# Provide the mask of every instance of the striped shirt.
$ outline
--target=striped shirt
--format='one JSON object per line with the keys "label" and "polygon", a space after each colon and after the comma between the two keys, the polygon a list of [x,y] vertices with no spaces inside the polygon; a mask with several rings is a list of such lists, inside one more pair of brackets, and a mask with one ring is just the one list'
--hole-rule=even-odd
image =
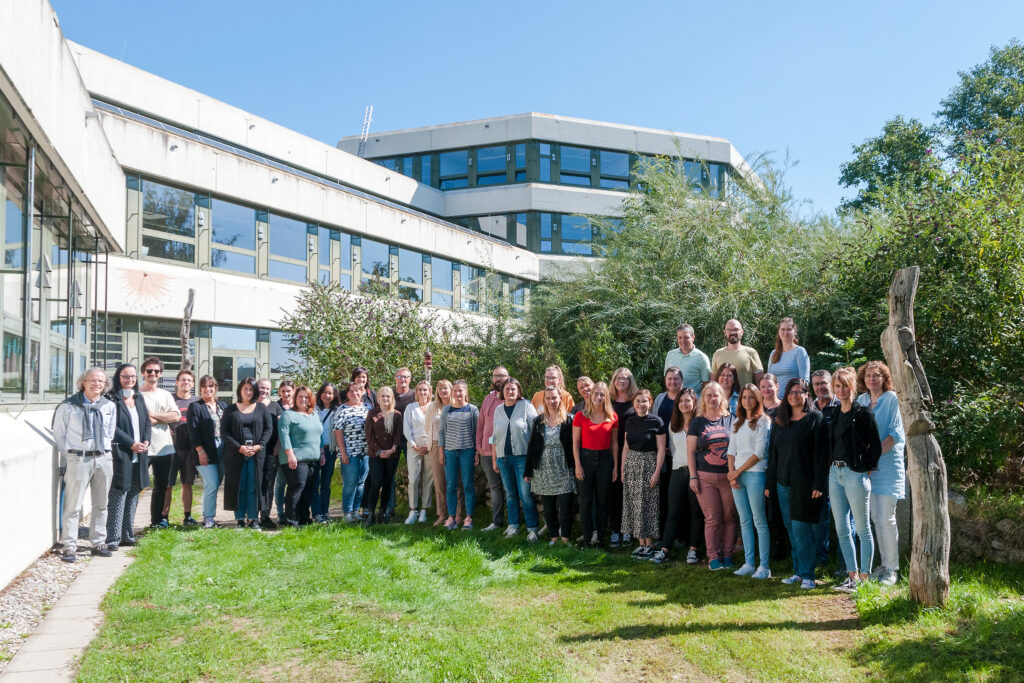
{"label": "striped shirt", "polygon": [[445,448],[451,450],[471,448],[475,448],[475,431],[473,427],[473,416],[471,407],[467,405],[460,408],[449,407],[444,425],[445,439]]}

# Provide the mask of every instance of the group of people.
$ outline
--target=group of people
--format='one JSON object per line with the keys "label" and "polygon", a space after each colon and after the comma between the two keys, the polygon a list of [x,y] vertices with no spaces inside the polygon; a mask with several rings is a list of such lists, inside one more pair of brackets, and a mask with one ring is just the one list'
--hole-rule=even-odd
{"label": "group of people", "polygon": [[[791,550],[793,573],[782,582],[813,589],[816,568],[824,562],[834,522],[845,591],[870,578],[892,585],[899,569],[896,504],[904,495],[904,431],[889,369],[881,362],[813,372],[792,318],[781,320],[766,371],[756,350],[742,344],[743,326],[735,319],[725,323],[725,344],[710,357],[696,347],[693,327],[682,324],[665,359],[664,390],[656,394],[639,386],[629,368],[617,368],[607,383],[580,376],[576,403],[558,366],[546,368],[543,388],[527,399],[522,384],[503,367],[493,369],[491,389],[479,407],[470,403],[466,380],[412,383],[412,371],[400,367],[391,386],[371,389],[367,369],[356,366],[345,384],[325,383],[316,390],[284,380],[272,401],[270,380],[243,379],[230,406],[217,399],[217,381],[209,374],[198,379],[199,395],[193,397],[194,375],[187,369],[178,373],[173,394],[158,387],[164,365],[157,357],[116,368],[111,392],[103,369],[91,368],[55,414],[54,437],[66,466],[62,540],[64,560],[75,560],[79,509],[87,488],[92,487],[92,553],[105,556],[122,545],[134,545],[134,515],[140,492],[152,482],[151,525],[166,527],[171,488],[181,476],[184,525],[216,526],[217,489],[224,482],[224,508],[233,511],[238,527],[260,529],[330,521],[331,480],[341,464],[341,521],[370,525],[390,521],[395,508],[396,473],[403,456],[408,470],[409,524],[427,522],[434,497],[437,527],[472,530],[476,506],[475,467],[484,470],[492,514],[486,530],[516,537],[524,526],[530,543],[546,535],[550,545],[571,543],[578,514],[583,545],[635,545],[633,557],[664,564],[680,542],[688,564],[697,564],[703,542],[710,571],[732,568],[738,531],[746,559],[734,574],[769,579],[772,546],[784,535]],[[198,474],[203,483],[202,521],[192,518],[192,487]],[[872,572],[876,538],[881,562]]]}

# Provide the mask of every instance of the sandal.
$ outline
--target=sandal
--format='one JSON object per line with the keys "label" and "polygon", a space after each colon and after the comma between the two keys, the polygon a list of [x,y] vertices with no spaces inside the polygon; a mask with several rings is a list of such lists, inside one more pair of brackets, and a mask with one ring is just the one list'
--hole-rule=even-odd
{"label": "sandal", "polygon": [[462,530],[466,531],[473,529],[473,525],[472,518],[467,516],[463,523]]}

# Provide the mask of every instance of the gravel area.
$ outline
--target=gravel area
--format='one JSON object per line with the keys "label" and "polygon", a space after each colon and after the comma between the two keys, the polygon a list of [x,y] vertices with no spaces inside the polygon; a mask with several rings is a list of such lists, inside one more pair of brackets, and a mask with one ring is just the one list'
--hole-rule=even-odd
{"label": "gravel area", "polygon": [[17,651],[42,620],[47,610],[57,602],[82,569],[85,562],[90,559],[89,546],[79,547],[78,562],[72,564],[61,561],[59,554],[47,552],[0,592],[0,672],[4,669]]}

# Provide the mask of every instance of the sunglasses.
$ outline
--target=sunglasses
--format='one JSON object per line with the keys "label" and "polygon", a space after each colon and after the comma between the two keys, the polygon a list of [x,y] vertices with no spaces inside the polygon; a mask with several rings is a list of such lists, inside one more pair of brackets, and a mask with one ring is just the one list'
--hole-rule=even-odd
{"label": "sunglasses", "polygon": [[149,369],[144,370],[144,373],[148,375],[152,374],[156,374],[157,375],[161,374],[161,370],[151,368]]}

